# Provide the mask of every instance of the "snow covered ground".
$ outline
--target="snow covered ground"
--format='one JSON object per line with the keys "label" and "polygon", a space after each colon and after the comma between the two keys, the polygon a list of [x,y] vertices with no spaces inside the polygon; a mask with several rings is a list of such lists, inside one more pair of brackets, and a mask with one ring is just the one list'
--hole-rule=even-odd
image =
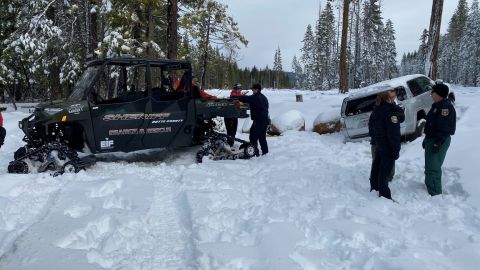
{"label": "snow covered ground", "polygon": [[320,135],[311,132],[313,122],[319,113],[340,109],[343,96],[333,92],[303,92],[305,103],[295,103],[295,91],[265,91],[270,101],[272,117],[293,109],[301,112],[306,120],[306,132],[289,131],[282,136],[268,138],[270,154],[249,160],[207,162],[195,165],[195,148],[171,151],[157,151],[125,155],[125,160],[114,159],[100,162],[85,172],[53,178],[49,174],[8,175],[6,169],[14,151],[22,144],[17,122],[28,114],[24,111],[7,111],[4,115],[7,134],[6,144],[0,151],[0,269],[300,269],[477,269],[480,264],[480,184],[477,171],[480,149],[478,138],[480,131],[480,88],[456,88],[458,118],[457,129],[444,165],[444,196],[429,197],[423,183],[423,152],[420,140],[403,144],[395,178],[390,186],[397,204],[369,192],[370,147],[368,142],[344,143],[342,134]]}

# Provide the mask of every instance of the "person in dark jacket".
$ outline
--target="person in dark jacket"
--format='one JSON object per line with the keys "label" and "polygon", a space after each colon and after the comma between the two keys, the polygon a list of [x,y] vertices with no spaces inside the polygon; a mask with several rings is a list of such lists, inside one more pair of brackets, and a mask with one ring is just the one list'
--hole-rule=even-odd
{"label": "person in dark jacket", "polygon": [[[375,159],[376,145],[376,144],[373,125],[373,120],[371,120],[375,117],[376,113],[376,108],[381,104],[375,104],[374,109],[371,114],[368,122],[370,141],[371,146],[372,166],[373,169],[373,163]],[[395,104],[394,109],[396,117],[397,116],[399,123],[403,123],[405,121],[405,117],[404,110],[399,106]],[[391,172],[388,178],[389,182],[391,182],[392,181],[395,174],[395,161],[394,163]],[[396,97],[396,92],[391,92],[394,90],[390,90],[389,94],[391,99],[395,99]]]}
{"label": "person in dark jacket", "polygon": [[5,109],[4,108],[0,108],[0,149],[4,143],[4,140],[6,136],[6,131],[4,127],[3,126],[3,117],[1,111]]}
{"label": "person in dark jacket", "polygon": [[[232,146],[234,145],[234,141],[236,134],[238,126],[238,118],[229,118],[225,117],[224,120],[226,128],[227,133],[230,137],[228,139],[228,143],[231,147]],[[234,85],[233,89],[230,94],[230,98],[237,98],[244,95],[241,90],[242,85],[238,83]]]}
{"label": "person in dark jacket", "polygon": [[426,135],[422,145],[425,150],[425,183],[429,194],[433,196],[442,194],[442,188],[441,179],[442,173],[441,166],[442,166],[451,141],[451,135],[455,135],[456,125],[456,111],[451,101],[447,98],[449,91],[448,86],[442,83],[433,86],[431,94],[434,103],[427,115],[426,124],[424,132]]}
{"label": "person in dark jacket", "polygon": [[256,146],[256,155],[259,155],[258,147],[257,146],[259,141],[262,152],[262,156],[268,153],[268,146],[266,138],[266,134],[269,123],[269,103],[267,99],[261,92],[262,88],[260,84],[257,83],[252,86],[253,95],[247,96],[240,96],[239,99],[241,102],[248,103],[250,107],[251,118],[253,123],[250,129],[250,142]]}
{"label": "person in dark jacket", "polygon": [[370,179],[371,191],[374,190],[378,191],[380,196],[390,199],[392,199],[390,190],[388,186],[388,179],[395,161],[399,158],[400,147],[400,122],[395,101],[395,90],[391,90],[386,92],[380,93],[377,97],[377,104],[374,115],[371,120],[372,122],[374,142],[376,146],[375,153],[375,158],[373,162]]}

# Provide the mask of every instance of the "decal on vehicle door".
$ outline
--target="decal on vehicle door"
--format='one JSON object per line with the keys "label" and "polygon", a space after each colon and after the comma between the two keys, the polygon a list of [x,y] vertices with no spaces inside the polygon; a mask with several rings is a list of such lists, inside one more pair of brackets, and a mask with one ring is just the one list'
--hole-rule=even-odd
{"label": "decal on vehicle door", "polygon": [[167,133],[171,133],[173,128],[169,127],[160,127],[162,128],[157,128],[137,129],[119,129],[109,130],[109,136],[134,135],[152,134]]}
{"label": "decal on vehicle door", "polygon": [[75,105],[72,105],[68,108],[68,112],[71,113],[78,113],[82,111],[84,107],[82,104],[73,104]]}
{"label": "decal on vehicle door", "polygon": [[114,142],[113,140],[109,140],[109,138],[107,138],[103,141],[100,141],[100,148],[103,149],[113,149],[114,147]]}
{"label": "decal on vehicle door", "polygon": [[156,120],[151,122],[152,124],[156,124],[173,123],[181,123],[185,120],[181,119],[169,119],[167,120]]}
{"label": "decal on vehicle door", "polygon": [[170,113],[156,113],[154,114],[111,114],[105,115],[102,120],[107,122],[110,121],[134,120],[155,120],[168,118],[170,115]]}

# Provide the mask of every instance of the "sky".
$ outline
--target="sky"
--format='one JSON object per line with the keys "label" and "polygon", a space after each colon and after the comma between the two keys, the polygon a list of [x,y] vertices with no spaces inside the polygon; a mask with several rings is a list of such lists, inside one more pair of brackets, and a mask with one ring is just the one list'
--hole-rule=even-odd
{"label": "sky", "polygon": [[[274,53],[278,46],[281,50],[284,70],[290,71],[293,55],[300,57],[301,42],[308,24],[314,25],[318,17],[320,3],[324,6],[327,0],[218,0],[228,5],[228,13],[238,22],[241,33],[250,41],[247,47],[240,50],[238,63],[240,67],[258,67],[273,66]],[[432,0],[381,0],[383,18],[392,20],[396,31],[396,44],[399,61],[404,53],[418,49],[420,36],[423,30],[429,26]],[[444,0],[444,7],[442,21],[442,33],[445,33],[450,19],[458,4],[458,0]],[[468,0],[469,6],[473,0]]]}

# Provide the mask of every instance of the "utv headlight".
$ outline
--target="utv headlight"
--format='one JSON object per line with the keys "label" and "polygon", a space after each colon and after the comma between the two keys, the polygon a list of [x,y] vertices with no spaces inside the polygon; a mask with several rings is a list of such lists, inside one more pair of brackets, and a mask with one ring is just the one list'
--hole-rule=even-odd
{"label": "utv headlight", "polygon": [[61,108],[45,108],[44,111],[45,112],[50,115],[53,115],[62,111],[64,110]]}

